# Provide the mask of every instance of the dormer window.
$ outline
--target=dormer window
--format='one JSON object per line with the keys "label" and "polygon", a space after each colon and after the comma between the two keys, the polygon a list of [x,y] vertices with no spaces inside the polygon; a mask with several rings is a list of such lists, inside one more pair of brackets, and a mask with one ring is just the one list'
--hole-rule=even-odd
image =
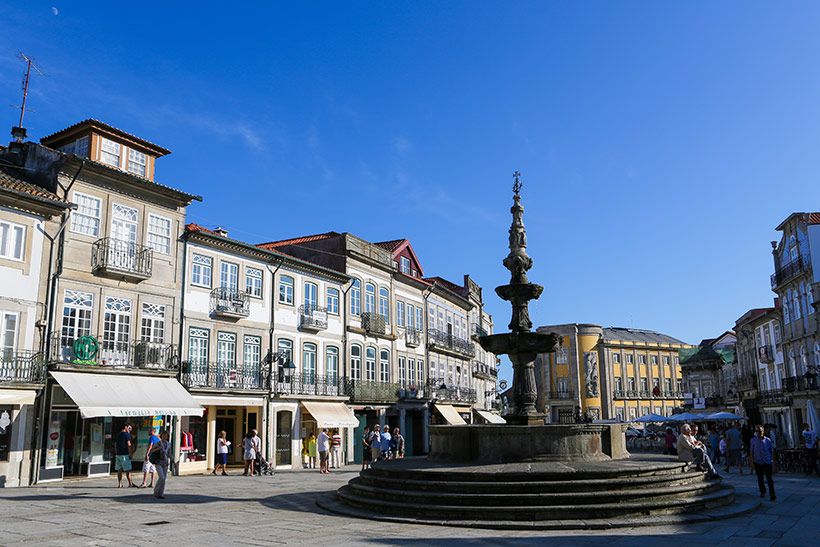
{"label": "dormer window", "polygon": [[401,272],[405,274],[410,275],[411,271],[411,264],[409,258],[403,256],[401,257],[400,258],[400,266]]}
{"label": "dormer window", "polygon": [[60,147],[59,150],[66,153],[73,154],[79,157],[88,157],[89,153],[89,143],[90,139],[89,136],[84,136],[66,145]]}
{"label": "dormer window", "polygon": [[119,143],[103,138],[101,140],[101,150],[100,161],[104,163],[119,168],[120,166],[121,146]]}
{"label": "dormer window", "polygon": [[127,170],[132,173],[142,177],[146,176],[147,159],[145,154],[133,149],[129,149]]}

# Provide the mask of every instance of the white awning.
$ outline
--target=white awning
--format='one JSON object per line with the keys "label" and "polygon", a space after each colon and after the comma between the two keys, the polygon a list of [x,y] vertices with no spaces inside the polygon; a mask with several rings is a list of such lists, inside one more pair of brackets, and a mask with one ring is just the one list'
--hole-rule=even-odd
{"label": "white awning", "polygon": [[148,377],[95,373],[50,372],[55,379],[79,408],[83,419],[102,416],[125,417],[135,417],[165,415],[182,416],[186,415],[201,416],[204,410],[175,378]]}
{"label": "white awning", "polygon": [[33,404],[36,397],[36,390],[0,389],[0,404],[9,405],[20,405]]}
{"label": "white awning", "polygon": [[219,396],[214,396],[192,395],[196,402],[205,406],[238,406],[257,407],[264,406],[264,399],[261,397],[241,397]]}
{"label": "white awning", "polygon": [[359,425],[359,421],[352,411],[343,402],[326,402],[304,401],[301,403],[316,420],[319,428],[345,428],[356,427]]}
{"label": "white awning", "polygon": [[474,409],[477,414],[482,418],[489,423],[494,424],[506,424],[506,420],[502,417],[491,412],[483,410],[478,409]]}
{"label": "white awning", "polygon": [[448,424],[453,425],[466,425],[465,421],[452,405],[442,404],[435,404],[434,406],[437,411],[444,417]]}

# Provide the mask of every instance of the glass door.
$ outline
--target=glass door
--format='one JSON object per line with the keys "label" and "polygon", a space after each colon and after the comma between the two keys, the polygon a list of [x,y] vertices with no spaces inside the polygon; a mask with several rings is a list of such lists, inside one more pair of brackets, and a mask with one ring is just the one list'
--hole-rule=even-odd
{"label": "glass door", "polygon": [[131,270],[136,269],[136,263],[137,223],[138,213],[136,209],[113,203],[112,210],[111,231],[110,236],[112,241],[108,251],[108,263],[120,269]]}
{"label": "glass door", "polygon": [[275,452],[275,463],[277,466],[284,465],[291,465],[292,461],[292,412],[288,411],[279,411],[276,415],[276,427],[277,425]]}

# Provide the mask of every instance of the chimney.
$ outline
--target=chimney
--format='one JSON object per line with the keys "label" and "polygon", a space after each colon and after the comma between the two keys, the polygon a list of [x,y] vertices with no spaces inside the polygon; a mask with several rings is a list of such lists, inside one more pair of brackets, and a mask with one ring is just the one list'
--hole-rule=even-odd
{"label": "chimney", "polygon": [[228,231],[219,225],[214,231],[214,233],[222,237],[228,237]]}
{"label": "chimney", "polygon": [[20,143],[24,142],[27,136],[27,132],[24,127],[14,126],[11,131],[11,134],[15,142]]}

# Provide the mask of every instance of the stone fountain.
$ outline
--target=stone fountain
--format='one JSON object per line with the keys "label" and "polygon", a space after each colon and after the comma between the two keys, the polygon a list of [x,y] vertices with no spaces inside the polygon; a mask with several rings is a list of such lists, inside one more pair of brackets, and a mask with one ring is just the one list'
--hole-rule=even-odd
{"label": "stone fountain", "polygon": [[631,457],[625,448],[624,424],[545,424],[545,417],[537,412],[534,363],[537,354],[556,351],[559,339],[557,335],[533,332],[528,303],[539,298],[544,288],[527,280],[532,261],[527,252],[527,239],[520,194],[522,186],[519,172],[514,173],[512,223],[509,232],[509,253],[502,263],[511,273],[510,283],[496,288],[497,294],[512,305],[512,318],[507,333],[479,337],[480,346],[491,353],[508,355],[513,365],[512,408],[503,425],[430,426],[431,449],[428,457],[377,462],[332,495],[321,496],[317,501],[320,507],[339,514],[383,521],[501,529],[554,529],[632,527],[640,525],[686,523],[725,518],[750,511],[760,505],[757,499],[736,500],[733,489],[670,457]]}

